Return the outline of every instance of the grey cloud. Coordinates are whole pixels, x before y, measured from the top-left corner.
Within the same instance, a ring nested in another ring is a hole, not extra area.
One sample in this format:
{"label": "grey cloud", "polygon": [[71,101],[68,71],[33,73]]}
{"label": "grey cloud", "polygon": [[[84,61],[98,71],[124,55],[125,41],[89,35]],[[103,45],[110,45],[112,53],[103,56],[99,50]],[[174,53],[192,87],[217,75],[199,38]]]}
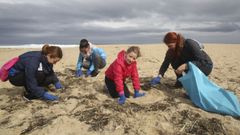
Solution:
{"label": "grey cloud", "polygon": [[[44,42],[65,44],[72,43],[78,43],[81,37],[87,37],[98,43],[156,43],[160,42],[163,35],[168,31],[176,30],[180,32],[186,33],[186,35],[198,33],[215,33],[215,38],[210,38],[204,37],[200,34],[194,35],[207,42],[222,42],[221,33],[228,34],[240,34],[239,28],[240,22],[240,8],[239,10],[240,1],[236,0],[231,0],[227,1],[221,0],[215,0],[209,1],[205,0],[199,1],[186,0],[182,1],[174,0],[165,0],[161,1],[157,0],[130,0],[121,0],[123,1],[107,0],[103,1],[95,0],[82,1],[74,0],[65,1],[59,0],[46,0],[41,3],[28,1],[14,4],[0,3],[0,44],[12,44],[35,43],[39,43]],[[105,21],[122,22],[126,21],[132,24],[136,24],[136,27],[122,27],[117,29],[112,27],[90,26],[83,26],[84,23],[94,22],[95,21],[101,22]],[[232,39],[233,43],[240,43],[240,38]],[[219,33],[219,39],[215,32]]]}
{"label": "grey cloud", "polygon": [[232,23],[220,23],[222,24],[217,24],[213,26],[201,27],[195,27],[183,28],[179,30],[188,31],[192,31],[207,32],[224,32],[222,33],[231,32],[238,31],[240,30],[240,26],[236,24]]}

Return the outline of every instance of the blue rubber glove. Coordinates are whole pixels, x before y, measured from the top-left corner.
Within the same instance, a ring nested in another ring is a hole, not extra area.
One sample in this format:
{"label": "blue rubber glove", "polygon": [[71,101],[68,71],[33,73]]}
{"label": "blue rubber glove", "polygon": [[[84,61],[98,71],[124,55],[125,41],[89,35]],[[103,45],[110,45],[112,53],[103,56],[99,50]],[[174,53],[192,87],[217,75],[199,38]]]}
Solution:
{"label": "blue rubber glove", "polygon": [[14,76],[18,71],[16,69],[12,68],[11,68],[8,73],[9,76]]}
{"label": "blue rubber glove", "polygon": [[91,76],[92,71],[88,70],[86,74],[86,77]]}
{"label": "blue rubber glove", "polygon": [[58,100],[58,97],[51,94],[47,92],[45,92],[43,96],[43,99],[46,100],[55,101],[53,100]]}
{"label": "blue rubber glove", "polygon": [[134,98],[145,96],[145,93],[140,93],[139,90],[135,90],[134,93]]}
{"label": "blue rubber glove", "polygon": [[59,81],[58,82],[54,84],[56,89],[62,89],[63,87]]}
{"label": "blue rubber glove", "polygon": [[118,101],[118,105],[119,104],[121,105],[125,103],[126,99],[125,95],[123,94],[121,95],[120,96],[120,97]]}
{"label": "blue rubber glove", "polygon": [[150,83],[151,83],[151,85],[161,84],[160,83],[161,78],[159,76],[154,78],[153,78]]}
{"label": "blue rubber glove", "polygon": [[80,69],[76,71],[76,77],[79,77],[83,75],[82,70]]}

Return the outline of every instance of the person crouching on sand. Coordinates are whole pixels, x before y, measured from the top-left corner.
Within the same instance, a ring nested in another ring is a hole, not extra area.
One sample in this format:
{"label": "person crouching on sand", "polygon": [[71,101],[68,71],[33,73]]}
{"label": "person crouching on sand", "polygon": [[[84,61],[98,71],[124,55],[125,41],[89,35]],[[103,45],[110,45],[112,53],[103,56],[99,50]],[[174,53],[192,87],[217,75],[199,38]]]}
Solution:
{"label": "person crouching on sand", "polygon": [[139,93],[140,87],[139,77],[137,69],[137,64],[136,59],[141,56],[140,52],[140,48],[135,46],[133,46],[129,48],[128,47],[127,51],[123,50],[122,51],[118,53],[117,59],[109,66],[105,73],[105,83],[107,87],[108,91],[112,98],[116,98],[120,97],[118,101],[119,104],[124,104],[126,100],[126,97],[129,98],[130,94],[129,90],[125,82],[126,78],[128,78],[130,77],[132,81],[134,90],[134,98],[141,97],[145,95],[145,93]]}
{"label": "person crouching on sand", "polygon": [[24,86],[24,87],[26,91],[24,94],[24,98],[28,100],[36,99],[40,99],[53,101],[58,99],[58,97],[51,94],[46,91],[44,87],[46,87],[51,84],[55,85],[56,89],[61,89],[62,87],[61,83],[60,82],[56,76],[53,70],[53,64],[56,64],[62,57],[63,56],[61,48],[56,46],[50,46],[46,44],[42,47],[42,51],[33,51],[27,52],[19,56],[19,59],[13,66],[9,71],[8,78],[11,84],[15,85],[16,86]]}
{"label": "person crouching on sand", "polygon": [[82,67],[86,69],[87,69],[86,76],[87,77],[89,76],[94,77],[98,75],[99,73],[99,69],[101,69],[105,67],[106,65],[106,55],[103,49],[99,48],[98,48],[94,45],[89,42],[85,39],[82,39],[80,42],[79,48],[80,52],[79,57],[77,62],[76,73],[76,77],[80,77],[84,74],[83,73],[81,69]]}
{"label": "person crouching on sand", "polygon": [[[173,68],[177,77],[177,79],[181,77],[183,72],[187,71],[188,67],[187,63],[190,62],[194,63],[207,77],[211,72],[213,67],[213,63],[211,59],[208,55],[203,49],[202,45],[197,41],[192,39],[185,39],[181,34],[174,32],[168,32],[165,36],[163,40],[163,42],[167,45],[168,49],[166,53],[166,55],[162,64],[160,68],[158,76],[154,78],[151,80],[151,84],[154,85],[160,83],[160,80],[164,75],[170,64]],[[175,84],[175,87],[182,87],[182,84],[177,80]]]}

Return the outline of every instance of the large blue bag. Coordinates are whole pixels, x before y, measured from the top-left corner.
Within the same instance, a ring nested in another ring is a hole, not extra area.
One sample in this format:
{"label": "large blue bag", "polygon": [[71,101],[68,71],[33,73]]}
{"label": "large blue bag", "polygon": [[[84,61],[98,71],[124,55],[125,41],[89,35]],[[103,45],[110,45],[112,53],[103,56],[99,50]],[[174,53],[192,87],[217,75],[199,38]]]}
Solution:
{"label": "large blue bag", "polygon": [[179,79],[190,98],[195,105],[206,111],[222,114],[227,115],[231,115],[235,117],[239,117],[240,115],[240,105],[237,96],[232,93],[234,92],[227,91],[222,88],[218,86],[213,82],[208,79],[193,63],[189,62],[188,65],[189,71]]}

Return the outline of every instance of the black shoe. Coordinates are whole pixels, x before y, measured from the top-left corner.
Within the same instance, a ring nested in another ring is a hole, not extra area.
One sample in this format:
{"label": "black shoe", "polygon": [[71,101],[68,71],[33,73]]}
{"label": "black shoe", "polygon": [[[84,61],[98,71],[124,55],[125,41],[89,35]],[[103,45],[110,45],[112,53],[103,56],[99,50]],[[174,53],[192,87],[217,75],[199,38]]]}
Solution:
{"label": "black shoe", "polygon": [[34,99],[37,99],[37,97],[33,96],[30,94],[26,92],[24,92],[23,97],[26,101],[30,101]]}
{"label": "black shoe", "polygon": [[91,75],[91,77],[94,77],[98,75],[100,71],[93,71]]}

